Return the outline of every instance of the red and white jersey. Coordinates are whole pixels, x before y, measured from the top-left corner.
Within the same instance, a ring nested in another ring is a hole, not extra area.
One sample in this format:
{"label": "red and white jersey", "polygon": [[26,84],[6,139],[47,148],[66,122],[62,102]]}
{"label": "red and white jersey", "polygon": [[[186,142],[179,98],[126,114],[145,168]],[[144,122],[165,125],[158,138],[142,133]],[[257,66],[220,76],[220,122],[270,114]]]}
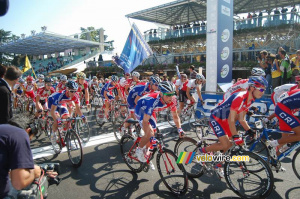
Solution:
{"label": "red and white jersey", "polygon": [[188,80],[184,82],[181,81],[181,79],[177,79],[175,85],[176,86],[178,86],[179,90],[186,91],[187,89],[187,85],[189,81],[190,80]]}
{"label": "red and white jersey", "polygon": [[44,100],[48,98],[51,94],[55,93],[55,89],[52,87],[51,86],[50,90],[46,90],[46,88],[44,87],[40,88],[39,88],[37,92],[37,95],[40,96],[40,100]]}
{"label": "red and white jersey", "polygon": [[88,88],[88,82],[84,80],[84,83],[82,85],[78,83],[80,82],[76,81],[76,82],[78,85],[78,91],[77,92],[79,93],[83,91],[81,90],[84,90]]}
{"label": "red and white jersey", "polygon": [[278,103],[280,103],[284,105],[288,108],[294,111],[295,113],[300,107],[300,89],[294,89],[294,90],[287,92],[286,92],[279,96]]}
{"label": "red and white jersey", "polygon": [[57,86],[56,90],[58,91],[56,92],[62,93],[62,91],[66,90],[66,88],[65,84],[63,84],[60,82]]}
{"label": "red and white jersey", "polygon": [[198,85],[200,87],[200,91],[201,89],[201,84],[197,85],[196,82],[195,84],[196,79],[191,79],[190,81],[189,79],[187,86],[188,88],[193,89],[197,87]]}
{"label": "red and white jersey", "polygon": [[96,87],[98,86],[98,81],[96,80],[97,81],[91,80],[89,83],[89,87],[97,86]]}
{"label": "red and white jersey", "polygon": [[38,89],[44,87],[45,86],[45,82],[43,80],[42,82],[38,81],[36,83]]}
{"label": "red and white jersey", "polygon": [[276,105],[279,99],[279,98],[283,93],[291,91],[295,89],[298,89],[298,84],[286,84],[279,86],[275,88],[273,93],[272,94],[271,98],[273,102],[274,105]]}
{"label": "red and white jersey", "polygon": [[133,79],[130,78],[126,79],[123,77],[121,78],[120,79],[118,83],[121,89],[125,89],[126,86],[131,86],[133,82]]}
{"label": "red and white jersey", "polygon": [[36,85],[33,83],[29,84],[25,83],[24,86],[26,92],[30,92],[34,91],[34,89]]}
{"label": "red and white jersey", "polygon": [[223,97],[223,100],[225,100],[229,98],[233,93],[239,92],[247,90],[249,86],[248,83],[248,79],[243,79],[239,81],[234,84],[229,88],[228,89],[225,93]]}

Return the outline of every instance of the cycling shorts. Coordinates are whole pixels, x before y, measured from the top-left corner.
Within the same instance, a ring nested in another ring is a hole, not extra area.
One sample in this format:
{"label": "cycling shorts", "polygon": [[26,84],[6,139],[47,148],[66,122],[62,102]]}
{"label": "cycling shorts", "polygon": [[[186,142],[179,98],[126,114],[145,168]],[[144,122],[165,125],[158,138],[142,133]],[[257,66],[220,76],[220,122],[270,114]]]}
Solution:
{"label": "cycling shorts", "polygon": [[44,99],[45,100],[41,100],[39,101],[42,106],[44,110],[48,109],[47,101]]}
{"label": "cycling shorts", "polygon": [[186,92],[187,91],[179,90],[179,102],[185,102],[186,100],[187,99],[188,99]]}
{"label": "cycling shorts", "polygon": [[278,117],[279,122],[279,126],[280,130],[285,131],[290,131],[294,128],[300,126],[300,122],[298,118],[293,114],[291,109],[290,109],[284,105],[282,103],[278,102],[275,108],[275,112],[277,119]]}
{"label": "cycling shorts", "polygon": [[227,119],[220,119],[215,116],[211,114],[210,119],[210,123],[209,123],[215,134],[218,138],[223,136],[228,135],[228,137],[232,137],[231,130],[230,132],[229,124]]}
{"label": "cycling shorts", "polygon": [[[153,112],[149,120],[149,124],[152,126],[153,130],[156,130],[156,125],[157,127],[156,122],[156,116],[155,112]],[[139,122],[141,128],[143,128],[142,122],[143,124],[143,119],[144,115],[141,115],[135,114],[136,117]]]}

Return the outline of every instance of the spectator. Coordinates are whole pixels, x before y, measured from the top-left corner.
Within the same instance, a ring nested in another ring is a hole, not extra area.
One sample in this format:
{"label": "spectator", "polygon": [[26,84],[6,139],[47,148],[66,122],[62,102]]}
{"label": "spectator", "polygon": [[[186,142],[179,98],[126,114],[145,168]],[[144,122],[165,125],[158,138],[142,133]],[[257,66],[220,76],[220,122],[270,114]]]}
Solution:
{"label": "spectator", "polygon": [[255,29],[257,25],[257,15],[254,11],[252,17],[253,18],[254,26]]}
{"label": "spectator", "polygon": [[279,18],[280,12],[277,7],[274,11],[274,14],[273,19],[275,22],[276,27],[278,24],[279,26]]}
{"label": "spectator", "polygon": [[276,55],[276,56],[271,54],[270,57],[270,59],[274,60],[272,64],[271,75],[272,73],[272,89],[273,89],[281,85],[281,74],[280,65],[281,61],[280,56]]}
{"label": "spectator", "polygon": [[196,79],[197,71],[196,73],[195,68],[192,64],[189,69],[190,73],[190,75],[189,79]]}
{"label": "spectator", "polygon": [[0,78],[0,124],[5,124],[7,123],[9,119],[11,119],[13,115],[12,110],[12,106],[11,95],[12,89],[14,86],[18,81],[22,74],[22,72],[17,67],[11,66],[9,68],[8,66],[6,73],[5,72],[4,78]]}
{"label": "spectator", "polygon": [[202,21],[201,24],[201,31],[204,32],[205,30],[205,25],[206,25],[204,21]]}
{"label": "spectator", "polygon": [[300,50],[297,50],[296,55],[295,57],[291,59],[291,63],[292,75],[291,82],[294,83],[295,81],[295,76],[298,76],[299,75],[300,65]]}
{"label": "spectator", "polygon": [[[0,198],[5,198],[10,190],[9,175],[11,184],[15,189],[20,190],[26,187],[34,181],[34,179],[39,177],[41,173],[41,170],[39,166],[35,166],[33,160],[31,149],[30,150],[29,135],[33,136],[37,133],[37,129],[30,127],[34,126],[25,121],[30,121],[28,116],[19,116],[18,121],[13,119],[8,122],[10,124],[4,124],[0,125],[0,149],[1,153],[0,158]],[[22,128],[23,125],[26,128]],[[22,117],[22,121],[20,118]]]}
{"label": "spectator", "polygon": [[267,55],[266,61],[267,67],[265,68],[266,78],[267,82],[268,80],[268,87],[266,89],[265,94],[271,94],[272,92],[272,68],[273,62],[275,57],[273,55],[273,59],[270,55],[268,57]]}
{"label": "spectator", "polygon": [[3,78],[6,72],[7,67],[1,64],[0,65],[0,78]]}
{"label": "spectator", "polygon": [[292,70],[291,69],[289,57],[286,53],[286,51],[282,49],[282,50],[279,51],[279,55],[282,60],[280,65],[280,69],[282,73],[282,79],[281,84],[285,84],[290,83],[292,74]]}
{"label": "spectator", "polygon": [[260,56],[257,57],[258,62],[261,68],[262,67],[264,69],[266,69],[268,67],[267,62],[266,64],[268,52],[265,50],[264,50],[260,52]]}
{"label": "spectator", "polygon": [[296,7],[295,9],[295,4],[291,10],[291,16],[290,20],[293,22],[294,22],[294,17],[297,11]]}
{"label": "spectator", "polygon": [[282,7],[281,14],[282,12],[282,19],[284,22],[285,24],[287,19],[287,14],[286,14],[288,10],[287,8]]}

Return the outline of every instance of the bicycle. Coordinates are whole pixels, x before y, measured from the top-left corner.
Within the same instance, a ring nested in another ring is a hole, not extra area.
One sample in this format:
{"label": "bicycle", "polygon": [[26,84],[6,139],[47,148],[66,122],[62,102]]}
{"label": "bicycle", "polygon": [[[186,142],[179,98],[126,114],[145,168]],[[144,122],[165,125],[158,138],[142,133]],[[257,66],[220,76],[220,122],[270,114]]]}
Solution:
{"label": "bicycle", "polygon": [[22,113],[24,112],[26,108],[25,107],[25,99],[24,95],[20,95],[16,94],[17,101],[16,104],[16,109],[18,113]]}
{"label": "bicycle", "polygon": [[285,133],[292,134],[295,132],[291,131],[282,131],[278,129],[268,129],[262,120],[265,116],[261,115],[255,115],[253,116],[260,119],[255,123],[256,125],[257,126],[252,129],[257,131],[256,139],[244,144],[246,144],[245,148],[246,148],[250,151],[255,151],[253,152],[259,153],[264,160],[270,164],[270,166],[275,168],[276,172],[278,172],[281,168],[281,161],[286,157],[292,153],[294,151],[296,151],[292,159],[292,167],[294,172],[298,179],[300,179],[300,141],[292,143],[290,147],[284,151],[278,156],[276,156],[276,149],[272,147],[269,143],[270,139],[269,138],[269,134],[280,133]]}
{"label": "bicycle", "polygon": [[83,159],[83,149],[81,144],[81,140],[75,129],[76,121],[81,120],[83,119],[79,117],[75,118],[61,119],[62,122],[66,122],[66,124],[68,128],[66,132],[63,131],[61,126],[59,126],[57,132],[53,132],[55,137],[54,138],[50,138],[53,148],[56,154],[58,154],[61,152],[62,148],[66,146],[68,152],[68,156],[73,166],[73,167],[77,168],[81,166]]}
{"label": "bicycle", "polygon": [[[192,122],[191,120],[192,116],[194,113],[195,112],[194,103],[186,103],[183,109],[182,110],[180,115],[179,115],[181,123],[184,123],[185,121],[189,121],[188,122],[192,128],[191,123]],[[176,128],[176,125],[173,118],[170,110],[168,110],[166,114],[167,116],[168,123],[173,127]],[[177,107],[178,109],[178,106]]]}
{"label": "bicycle", "polygon": [[[229,157],[242,155],[244,156],[248,156],[250,161],[230,162],[225,161],[224,168],[224,177],[227,183],[232,191],[239,196],[243,198],[264,198],[268,196],[272,192],[274,185],[274,179],[272,171],[268,164],[258,155],[252,152],[243,150],[243,147],[236,145],[233,141],[233,146],[223,155],[228,155]],[[203,147],[208,146],[207,141],[213,142],[217,142],[219,140],[216,138],[211,138],[203,137],[200,142],[198,142],[192,138],[187,137],[181,138],[177,141],[175,146],[174,151],[176,155],[182,152],[194,152],[194,158],[188,162],[183,163],[188,176],[192,178],[196,178],[200,177],[204,174],[211,177],[216,170],[224,161],[215,160],[211,162],[205,162],[200,159],[197,160],[197,154],[199,154],[199,147]],[[221,155],[220,151],[213,153],[208,153],[208,155],[215,155],[212,157],[217,157]],[[242,175],[242,178],[238,177]]]}
{"label": "bicycle", "polygon": [[148,172],[149,168],[149,162],[153,159],[156,152],[158,152],[156,159],[157,166],[160,177],[163,182],[168,189],[174,194],[180,196],[184,195],[187,191],[188,187],[188,178],[183,166],[183,165],[176,163],[177,157],[173,152],[165,147],[163,143],[162,137],[163,135],[157,129],[156,136],[158,141],[158,145],[153,150],[145,163],[139,161],[135,154],[136,149],[138,146],[141,139],[141,129],[137,120],[129,119],[127,122],[134,126],[135,132],[131,133],[125,135],[121,138],[120,145],[122,157],[127,166],[134,172],[138,173],[142,171]]}

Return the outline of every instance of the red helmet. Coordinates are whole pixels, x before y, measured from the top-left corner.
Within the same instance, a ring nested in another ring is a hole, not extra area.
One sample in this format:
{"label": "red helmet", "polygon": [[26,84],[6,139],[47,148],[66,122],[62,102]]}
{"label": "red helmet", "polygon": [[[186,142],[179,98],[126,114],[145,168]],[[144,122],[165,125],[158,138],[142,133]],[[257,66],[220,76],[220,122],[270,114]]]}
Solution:
{"label": "red helmet", "polygon": [[300,81],[300,75],[296,76],[295,77],[295,81]]}
{"label": "red helmet", "polygon": [[26,81],[33,81],[33,77],[31,76],[27,76]]}

